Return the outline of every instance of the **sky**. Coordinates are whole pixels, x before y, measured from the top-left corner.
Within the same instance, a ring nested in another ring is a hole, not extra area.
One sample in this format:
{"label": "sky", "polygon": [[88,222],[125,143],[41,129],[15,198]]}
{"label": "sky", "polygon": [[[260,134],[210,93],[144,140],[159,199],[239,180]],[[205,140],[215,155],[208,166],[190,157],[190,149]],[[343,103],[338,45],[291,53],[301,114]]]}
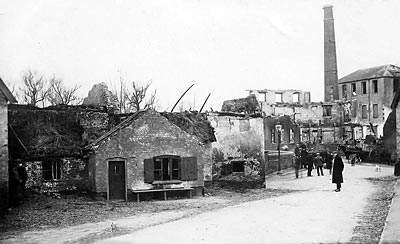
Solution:
{"label": "sky", "polygon": [[157,90],[159,109],[169,111],[181,95],[190,85],[195,84],[183,99],[184,106],[199,110],[210,92],[210,97],[203,110],[220,111],[224,100],[246,97],[249,89],[297,89],[311,92],[311,101],[322,101],[324,92],[323,13],[322,7],[326,4],[333,5],[339,78],[359,69],[388,64],[400,65],[400,33],[398,29],[400,0],[354,0],[350,1],[292,0],[142,0],[78,0],[62,1],[58,0],[12,1],[0,0],[0,77],[11,86],[20,85],[23,72],[30,69],[49,77],[53,75],[63,79],[67,86],[80,85],[79,95],[85,97],[93,85],[101,82],[118,84],[121,76],[125,81],[135,81],[141,83],[153,82],[151,86]]}

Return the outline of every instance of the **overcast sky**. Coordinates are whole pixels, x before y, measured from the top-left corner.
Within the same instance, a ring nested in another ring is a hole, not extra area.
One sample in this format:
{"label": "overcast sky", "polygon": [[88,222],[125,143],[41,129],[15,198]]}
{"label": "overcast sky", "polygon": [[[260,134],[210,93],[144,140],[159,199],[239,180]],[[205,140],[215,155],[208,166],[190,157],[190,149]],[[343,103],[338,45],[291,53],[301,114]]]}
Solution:
{"label": "overcast sky", "polygon": [[228,0],[134,1],[123,0],[59,1],[55,0],[11,1],[0,0],[0,75],[7,83],[20,84],[22,72],[30,68],[49,77],[53,74],[64,79],[67,84],[80,84],[80,96],[85,96],[94,83],[118,82],[120,76],[127,80],[143,82],[152,81],[152,86],[157,89],[161,108],[170,110],[179,97],[192,83],[196,85],[184,96],[186,101],[198,110],[210,92],[211,96],[205,108],[219,110],[224,100],[248,96],[247,89],[298,89],[311,92],[312,101],[323,101],[323,4],[332,4],[334,14],[339,78],[358,69],[387,64],[400,65],[400,34],[398,27],[400,20],[400,0],[305,1],[297,0],[250,1]]}

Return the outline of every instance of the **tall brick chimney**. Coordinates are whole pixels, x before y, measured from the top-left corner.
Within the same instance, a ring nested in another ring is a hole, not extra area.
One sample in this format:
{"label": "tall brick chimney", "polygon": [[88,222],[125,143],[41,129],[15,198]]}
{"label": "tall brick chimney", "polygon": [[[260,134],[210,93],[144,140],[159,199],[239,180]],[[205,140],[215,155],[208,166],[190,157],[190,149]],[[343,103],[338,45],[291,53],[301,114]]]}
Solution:
{"label": "tall brick chimney", "polygon": [[327,102],[334,100],[339,100],[338,83],[337,64],[334,25],[333,13],[332,8],[334,7],[330,5],[326,5],[323,7],[324,11],[324,82],[325,86],[324,95],[324,101]]}

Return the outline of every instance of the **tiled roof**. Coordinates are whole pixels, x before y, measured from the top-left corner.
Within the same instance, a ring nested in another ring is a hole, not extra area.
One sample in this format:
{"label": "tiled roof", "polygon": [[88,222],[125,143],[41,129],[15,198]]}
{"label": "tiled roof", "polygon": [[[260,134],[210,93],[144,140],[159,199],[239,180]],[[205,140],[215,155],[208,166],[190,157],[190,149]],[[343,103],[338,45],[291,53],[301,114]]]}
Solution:
{"label": "tiled roof", "polygon": [[339,79],[338,83],[343,83],[356,81],[372,79],[376,78],[387,77],[400,76],[400,67],[388,64],[389,65],[385,65],[373,67],[365,69],[361,69]]}

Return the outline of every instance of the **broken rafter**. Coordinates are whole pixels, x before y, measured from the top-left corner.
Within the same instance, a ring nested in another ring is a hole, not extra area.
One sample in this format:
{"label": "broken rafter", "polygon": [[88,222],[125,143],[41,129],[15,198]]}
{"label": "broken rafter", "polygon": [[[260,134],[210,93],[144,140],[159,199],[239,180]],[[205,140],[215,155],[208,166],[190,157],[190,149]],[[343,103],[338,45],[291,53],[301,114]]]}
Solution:
{"label": "broken rafter", "polygon": [[191,88],[192,87],[195,85],[193,83],[181,96],[175,104],[171,110],[172,113],[175,107],[176,107],[179,102],[183,97]]}

